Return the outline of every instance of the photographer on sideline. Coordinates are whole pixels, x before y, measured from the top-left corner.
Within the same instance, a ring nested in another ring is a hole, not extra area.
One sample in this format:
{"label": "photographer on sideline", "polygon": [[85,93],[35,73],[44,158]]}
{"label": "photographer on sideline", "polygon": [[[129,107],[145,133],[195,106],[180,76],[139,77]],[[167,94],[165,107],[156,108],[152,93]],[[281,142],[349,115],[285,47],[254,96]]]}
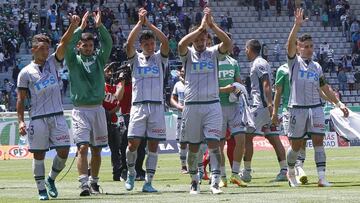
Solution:
{"label": "photographer on sideline", "polygon": [[108,141],[111,152],[111,161],[113,169],[113,181],[120,181],[121,170],[120,149],[120,140],[121,136],[120,131],[121,130],[119,125],[118,118],[116,114],[119,110],[120,106],[119,105],[119,101],[124,93],[124,89],[120,87],[124,86],[125,80],[124,76],[124,72],[116,73],[116,69],[119,64],[114,62],[105,66],[104,72],[105,74],[105,96],[103,102],[103,106],[105,110],[106,114],[107,125],[108,135]]}

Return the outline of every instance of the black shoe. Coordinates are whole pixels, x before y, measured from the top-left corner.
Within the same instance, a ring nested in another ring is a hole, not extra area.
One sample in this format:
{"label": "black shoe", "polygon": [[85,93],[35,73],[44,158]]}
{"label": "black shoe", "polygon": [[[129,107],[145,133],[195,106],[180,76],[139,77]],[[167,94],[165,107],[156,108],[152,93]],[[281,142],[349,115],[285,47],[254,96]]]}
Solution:
{"label": "black shoe", "polygon": [[79,187],[81,187],[81,191],[80,196],[90,196],[90,190],[89,185],[85,184],[81,186]]}
{"label": "black shoe", "polygon": [[120,181],[120,175],[116,174],[113,174],[113,181]]}
{"label": "black shoe", "polygon": [[96,183],[92,183],[91,182],[90,187],[91,194],[100,194],[99,188],[101,187]]}
{"label": "black shoe", "polygon": [[127,170],[123,170],[120,177],[120,180],[124,182],[127,180]]}

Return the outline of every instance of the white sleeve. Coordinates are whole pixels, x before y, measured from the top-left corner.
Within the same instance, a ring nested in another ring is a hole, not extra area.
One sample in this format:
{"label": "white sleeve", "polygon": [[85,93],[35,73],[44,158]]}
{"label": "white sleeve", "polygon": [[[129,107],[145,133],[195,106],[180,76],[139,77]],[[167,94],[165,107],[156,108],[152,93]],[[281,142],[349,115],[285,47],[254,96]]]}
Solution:
{"label": "white sleeve", "polygon": [[23,88],[24,90],[24,88],[28,89],[29,87],[29,81],[28,72],[26,70],[22,69],[19,74],[18,76],[17,85],[18,88]]}
{"label": "white sleeve", "polygon": [[50,64],[53,64],[56,70],[60,70],[61,69],[61,65],[63,61],[64,60],[58,60],[55,53],[54,53],[50,55],[47,60]]}

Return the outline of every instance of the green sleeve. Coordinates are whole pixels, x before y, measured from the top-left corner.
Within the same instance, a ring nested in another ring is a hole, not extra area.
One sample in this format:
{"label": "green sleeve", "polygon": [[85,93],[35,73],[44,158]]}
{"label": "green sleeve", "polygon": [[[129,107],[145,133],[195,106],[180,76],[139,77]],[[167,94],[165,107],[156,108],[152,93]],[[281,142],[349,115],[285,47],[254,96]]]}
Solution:
{"label": "green sleeve", "polygon": [[[82,30],[81,28],[77,28],[74,32],[70,41],[66,48],[65,57],[66,62],[68,65],[71,64],[75,63],[76,59],[76,46],[79,41],[81,38]],[[68,66],[68,68],[71,68],[73,66]]]}
{"label": "green sleeve", "polygon": [[103,63],[104,64],[107,62],[110,56],[112,48],[112,40],[111,36],[104,25],[101,25],[98,29],[100,37],[100,50],[98,54],[99,58]]}
{"label": "green sleeve", "polygon": [[279,72],[278,70],[276,74],[275,85],[278,86],[283,86],[284,83],[286,78],[286,74],[281,70],[279,70]]}

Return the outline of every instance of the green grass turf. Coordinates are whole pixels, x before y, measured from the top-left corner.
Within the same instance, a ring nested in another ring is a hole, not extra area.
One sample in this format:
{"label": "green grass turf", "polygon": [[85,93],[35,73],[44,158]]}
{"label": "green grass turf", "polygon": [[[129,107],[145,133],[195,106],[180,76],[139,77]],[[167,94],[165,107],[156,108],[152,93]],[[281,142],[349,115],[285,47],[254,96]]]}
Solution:
{"label": "green grass turf", "polygon": [[[313,150],[308,150],[307,159],[305,165],[305,170],[308,174],[309,184],[298,188],[289,188],[288,182],[279,182],[275,183],[270,181],[275,177],[279,170],[274,151],[265,151],[255,152],[253,163],[253,179],[248,188],[239,188],[231,184],[227,188],[223,188],[224,194],[215,196],[210,194],[209,186],[206,182],[201,185],[201,194],[196,196],[191,196],[188,194],[190,180],[189,175],[184,175],[180,174],[179,159],[177,154],[160,155],[158,166],[153,184],[160,192],[155,194],[145,194],[140,192],[142,187],[143,182],[136,182],[134,191],[128,192],[124,189],[124,182],[112,182],[112,171],[109,157],[104,157],[100,175],[100,184],[104,193],[100,195],[80,198],[77,179],[76,165],[74,164],[69,173],[62,181],[57,183],[59,193],[59,197],[50,202],[142,202],[144,203],[155,202],[265,202],[337,202],[341,201],[348,202],[360,202],[359,190],[360,190],[359,161],[360,148],[356,147],[349,148],[327,149],[327,174],[328,180],[335,184],[330,188],[317,188],[317,176],[313,156]],[[0,202],[37,202],[37,192],[35,183],[32,177],[31,160],[7,160],[5,161],[0,161]],[[47,159],[46,164],[47,172],[49,169],[52,161]],[[70,158],[64,171],[68,169],[73,158]],[[228,177],[230,174],[230,169],[227,163]],[[61,173],[59,179],[65,174]]]}

